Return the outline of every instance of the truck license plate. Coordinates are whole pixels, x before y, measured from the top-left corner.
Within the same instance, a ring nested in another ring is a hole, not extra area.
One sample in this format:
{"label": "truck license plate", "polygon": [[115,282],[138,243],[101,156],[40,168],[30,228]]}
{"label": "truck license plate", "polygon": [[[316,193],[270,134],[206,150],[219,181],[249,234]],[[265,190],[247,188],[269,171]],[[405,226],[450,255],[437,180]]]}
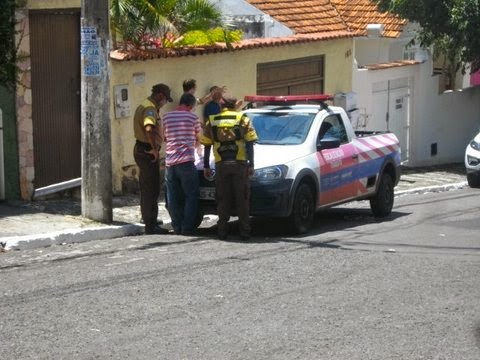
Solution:
{"label": "truck license plate", "polygon": [[200,192],[200,199],[205,200],[215,200],[215,188],[207,187],[201,187],[199,188]]}

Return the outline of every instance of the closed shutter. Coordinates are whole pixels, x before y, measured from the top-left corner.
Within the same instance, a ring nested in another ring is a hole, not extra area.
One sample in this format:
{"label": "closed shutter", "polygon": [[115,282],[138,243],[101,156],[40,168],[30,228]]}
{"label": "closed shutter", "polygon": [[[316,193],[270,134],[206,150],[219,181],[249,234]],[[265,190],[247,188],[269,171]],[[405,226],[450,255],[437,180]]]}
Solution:
{"label": "closed shutter", "polygon": [[257,94],[264,95],[289,95],[318,94],[323,93],[324,87],[324,56],[316,56],[284,61],[257,64]]}

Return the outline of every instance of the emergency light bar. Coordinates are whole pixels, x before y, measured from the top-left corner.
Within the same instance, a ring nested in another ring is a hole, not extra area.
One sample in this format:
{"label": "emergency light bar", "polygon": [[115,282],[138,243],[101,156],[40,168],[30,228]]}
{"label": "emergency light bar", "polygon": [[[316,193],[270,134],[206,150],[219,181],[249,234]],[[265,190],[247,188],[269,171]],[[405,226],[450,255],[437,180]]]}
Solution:
{"label": "emergency light bar", "polygon": [[273,104],[274,103],[284,103],[307,102],[312,102],[321,103],[329,100],[333,100],[333,96],[325,94],[315,94],[313,95],[294,95],[278,96],[272,95],[274,96],[268,95],[248,95],[244,97],[244,100],[250,102],[265,102]]}

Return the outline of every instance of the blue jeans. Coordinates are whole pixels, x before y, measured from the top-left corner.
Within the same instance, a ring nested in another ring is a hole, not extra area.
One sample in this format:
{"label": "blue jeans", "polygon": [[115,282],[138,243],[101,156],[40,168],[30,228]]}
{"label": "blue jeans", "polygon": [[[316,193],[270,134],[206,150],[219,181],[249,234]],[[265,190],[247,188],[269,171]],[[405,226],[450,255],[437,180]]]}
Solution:
{"label": "blue jeans", "polygon": [[167,167],[165,177],[167,189],[168,209],[171,219],[174,232],[177,234],[194,231],[198,211],[199,183],[198,172],[193,162],[187,162]]}

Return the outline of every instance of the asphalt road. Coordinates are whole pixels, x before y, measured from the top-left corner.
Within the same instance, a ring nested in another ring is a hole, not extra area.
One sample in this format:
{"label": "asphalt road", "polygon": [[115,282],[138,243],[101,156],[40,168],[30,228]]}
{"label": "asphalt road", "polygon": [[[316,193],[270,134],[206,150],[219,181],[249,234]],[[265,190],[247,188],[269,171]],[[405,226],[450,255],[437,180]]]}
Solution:
{"label": "asphalt road", "polygon": [[214,228],[204,228],[200,237],[164,236],[140,236],[0,254],[0,359],[365,359],[446,359],[479,360],[480,354],[480,230],[479,214],[480,190],[462,189],[435,194],[409,195],[397,198],[393,214],[388,220],[378,221],[372,217],[366,202],[355,203],[329,210],[319,215],[315,229],[305,237],[285,236],[282,224],[256,224],[252,243],[213,240]]}

